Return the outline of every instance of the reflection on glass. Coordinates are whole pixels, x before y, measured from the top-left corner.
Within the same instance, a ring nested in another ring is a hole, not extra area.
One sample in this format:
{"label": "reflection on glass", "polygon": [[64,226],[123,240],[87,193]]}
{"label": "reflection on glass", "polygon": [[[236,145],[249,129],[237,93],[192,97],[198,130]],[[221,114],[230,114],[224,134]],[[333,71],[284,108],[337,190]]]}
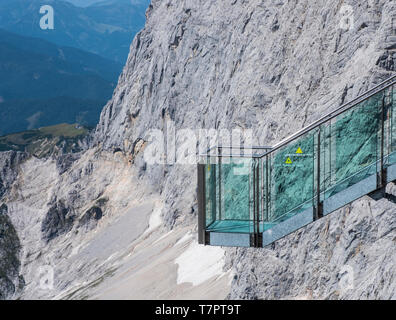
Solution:
{"label": "reflection on glass", "polygon": [[[207,230],[212,232],[253,233],[266,231],[276,227],[277,236],[281,234],[284,223],[294,216],[284,235],[294,228],[298,228],[299,224],[294,225],[294,221],[309,214],[318,204],[318,187],[320,192],[319,200],[323,202],[319,207],[326,205],[330,212],[365,194],[362,190],[373,191],[367,181],[376,185],[377,174],[381,167],[381,154],[384,160],[383,164],[385,168],[396,163],[396,112],[395,108],[396,92],[394,85],[375,94],[337,116],[329,120],[280,148],[268,153],[261,157],[241,158],[236,157],[220,158],[217,164],[206,164],[206,218]],[[343,192],[347,193],[353,190],[349,197],[339,197]],[[367,188],[360,189],[361,184],[367,184]]]}
{"label": "reflection on glass", "polygon": [[380,129],[380,119],[383,93],[379,93],[333,119],[330,124],[322,125],[322,130],[325,134],[323,146],[324,146],[324,158],[327,163],[324,174],[322,183],[326,189],[325,198],[328,198],[373,174],[377,171],[378,149]]}
{"label": "reflection on glass", "polygon": [[314,133],[310,133],[305,135],[286,146],[274,152],[271,156],[269,169],[270,189],[270,208],[267,222],[272,223],[280,222],[312,206],[312,202],[314,189],[314,182],[313,178],[314,172],[314,151],[315,147],[314,142]]}

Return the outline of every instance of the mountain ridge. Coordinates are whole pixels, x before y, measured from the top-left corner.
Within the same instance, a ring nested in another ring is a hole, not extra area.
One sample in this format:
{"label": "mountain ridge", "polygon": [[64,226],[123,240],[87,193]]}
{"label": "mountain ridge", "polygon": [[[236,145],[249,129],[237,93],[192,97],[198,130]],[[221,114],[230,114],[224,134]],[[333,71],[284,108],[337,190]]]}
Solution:
{"label": "mountain ridge", "polygon": [[[25,36],[42,38],[61,46],[69,46],[100,55],[105,58],[122,63],[126,60],[129,49],[129,45],[135,34],[144,26],[146,4],[119,3],[108,5],[95,6],[95,4],[84,8],[75,6],[71,3],[59,0],[52,0],[44,3],[40,0],[3,0],[0,4],[0,28]],[[39,14],[39,8],[46,3],[53,6],[56,15],[54,30],[41,30],[39,24],[42,15]]]}
{"label": "mountain ridge", "polygon": [[[23,291],[7,291],[7,298],[32,299],[288,299],[396,299],[396,257],[395,252],[396,224],[394,203],[385,198],[376,200],[366,196],[263,249],[225,248],[197,245],[196,165],[149,165],[144,156],[153,139],[149,134],[162,132],[164,138],[174,130],[252,128],[256,145],[273,144],[387,78],[395,72],[394,38],[390,27],[396,3],[384,0],[370,2],[350,1],[356,25],[350,29],[341,28],[343,1],[288,1],[264,2],[260,0],[202,2],[182,0],[168,2],[153,0],[148,10],[146,27],[134,38],[129,56],[111,100],[106,104],[92,138],[92,145],[84,151],[61,158],[17,158],[15,153],[0,153],[2,188],[4,194],[0,199],[8,208],[7,214],[18,235],[23,249],[19,256],[21,268],[10,273],[15,287],[20,273],[26,282]],[[43,266],[51,267],[56,275],[53,288],[39,291],[40,278],[36,271]],[[352,277],[353,289],[346,287],[342,280],[346,274]],[[396,195],[395,185],[389,185],[387,192]]]}
{"label": "mountain ridge", "polygon": [[36,115],[36,125],[45,125],[56,124],[56,121],[72,123],[78,121],[77,116],[85,124],[93,126],[97,121],[101,108],[111,96],[119,75],[122,69],[120,65],[104,58],[72,48],[59,47],[44,40],[20,36],[0,29],[0,98],[0,134],[8,133],[33,128],[35,124],[29,123],[28,118]]}

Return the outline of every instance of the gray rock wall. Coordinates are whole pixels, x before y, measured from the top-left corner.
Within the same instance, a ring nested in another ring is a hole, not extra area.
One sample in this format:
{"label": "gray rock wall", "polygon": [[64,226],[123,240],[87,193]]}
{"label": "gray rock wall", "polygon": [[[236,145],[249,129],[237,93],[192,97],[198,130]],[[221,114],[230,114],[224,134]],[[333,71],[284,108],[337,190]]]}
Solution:
{"label": "gray rock wall", "polygon": [[[396,257],[395,253],[396,235],[395,202],[384,199],[377,201],[364,199],[356,202],[278,241],[274,244],[262,249],[228,249],[228,265],[236,269],[229,298],[238,299],[396,299]],[[392,187],[387,190],[393,193],[396,188]]]}
{"label": "gray rock wall", "polygon": [[[180,1],[176,2],[154,1],[147,13],[148,19],[145,29],[137,35],[133,42],[130,55],[113,98],[103,110],[95,137],[105,148],[119,148],[133,154],[135,141],[148,140],[147,132],[151,129],[160,129],[166,134],[167,121],[173,121],[177,129],[188,128],[195,130],[202,128],[249,128],[254,130],[255,144],[271,145],[318,118],[325,112],[337,107],[390,75],[393,67],[391,63],[382,63],[386,57],[394,56],[393,42],[391,23],[395,11],[394,4],[386,1],[356,1],[350,3],[354,11],[353,29],[347,30],[340,27],[342,20],[341,8],[344,2],[274,1]],[[141,152],[134,164],[144,168],[144,175],[166,195],[167,205],[165,212],[169,225],[194,201],[195,181],[194,167],[178,166],[166,167],[150,166],[146,169]]]}
{"label": "gray rock wall", "polygon": [[18,291],[23,288],[24,282],[23,277],[19,275],[20,267],[20,251],[21,247],[18,235],[8,215],[8,207],[2,200],[6,195],[18,176],[20,163],[24,161],[28,156],[24,153],[11,151],[9,152],[1,152],[0,155],[0,300],[12,297]]}
{"label": "gray rock wall", "polygon": [[19,274],[20,268],[20,253],[21,245],[17,233],[8,216],[8,209],[5,204],[1,204],[0,207],[0,300],[3,300],[12,297],[14,294],[22,289],[24,285],[23,277]]}
{"label": "gray rock wall", "polygon": [[[88,214],[90,222],[86,225],[85,216],[103,195],[109,198],[100,227],[106,232],[106,220],[160,192],[163,224],[167,230],[185,227],[196,230],[196,165],[150,165],[144,162],[144,152],[150,143],[148,134],[151,129],[161,129],[166,135],[169,123],[173,123],[176,129],[253,129],[255,144],[271,145],[395,73],[396,41],[391,24],[396,12],[395,3],[390,1],[350,1],[353,11],[353,27],[346,29],[341,13],[345,1],[334,1],[188,0],[166,1],[153,0],[147,14],[147,25],[134,39],[129,57],[111,101],[105,106],[93,138],[94,146],[80,157],[51,162],[32,159],[25,167],[17,183],[4,181],[17,181],[17,170],[14,179],[0,173],[4,201],[6,194],[11,193],[12,215],[25,245],[24,271],[28,280],[23,297],[37,297],[33,280],[37,267],[50,261],[57,266],[57,290],[78,290],[78,286],[103,272],[102,261],[113,255],[112,249],[94,251],[86,258],[68,260],[70,255],[78,251],[79,242],[87,241],[94,233],[86,234],[96,223],[97,212]],[[227,269],[231,268],[235,273],[229,297],[246,299],[299,298],[395,298],[395,206],[390,197],[377,201],[365,198],[263,249],[227,249]],[[24,208],[28,208],[36,215],[34,219]],[[348,280],[353,272],[353,290]],[[0,164],[0,168],[11,168],[8,164]],[[50,297],[51,293],[45,292],[41,296]],[[70,219],[75,211],[78,219]],[[395,192],[390,185],[390,195]]]}
{"label": "gray rock wall", "polygon": [[[117,148],[133,153],[134,142],[140,139],[146,140],[147,129],[156,128],[166,131],[166,121],[173,121],[177,129],[186,128],[250,128],[254,130],[256,144],[271,145],[368,89],[395,72],[395,27],[391,25],[396,16],[395,2],[386,1],[261,1],[257,0],[209,1],[153,1],[147,13],[148,19],[145,29],[134,39],[128,61],[113,98],[104,109],[96,133],[96,141],[100,141],[105,148]],[[228,250],[228,258],[237,275],[233,282],[231,298],[281,298],[301,296],[320,298],[395,298],[395,287],[391,284],[394,277],[394,217],[393,203],[382,201],[375,204],[382,213],[373,218],[370,207],[374,204],[365,199],[352,206],[276,243],[272,249],[254,250]],[[195,212],[195,168],[186,166],[148,167],[143,175],[162,192],[167,202],[163,212],[167,226],[172,228],[179,223],[194,223],[188,218],[191,206]],[[352,293],[337,292],[336,284],[340,276],[338,267],[351,262],[359,284]],[[353,21],[346,22],[342,14],[344,4],[349,4],[353,10]],[[134,154],[136,166],[143,166],[140,154]]]}
{"label": "gray rock wall", "polygon": [[27,154],[21,152],[9,151],[7,152],[1,152],[0,155],[0,200],[4,196],[7,191],[18,176],[18,165],[27,158]]}

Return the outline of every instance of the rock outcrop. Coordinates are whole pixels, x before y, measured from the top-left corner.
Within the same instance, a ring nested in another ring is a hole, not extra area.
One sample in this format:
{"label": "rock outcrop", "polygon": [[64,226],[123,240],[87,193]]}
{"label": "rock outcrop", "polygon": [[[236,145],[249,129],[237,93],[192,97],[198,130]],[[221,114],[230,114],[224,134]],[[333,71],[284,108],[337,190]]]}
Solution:
{"label": "rock outcrop", "polygon": [[23,288],[24,284],[23,277],[19,274],[20,266],[19,254],[21,249],[18,236],[7,214],[9,209],[4,204],[0,206],[0,300],[8,298],[12,296]]}

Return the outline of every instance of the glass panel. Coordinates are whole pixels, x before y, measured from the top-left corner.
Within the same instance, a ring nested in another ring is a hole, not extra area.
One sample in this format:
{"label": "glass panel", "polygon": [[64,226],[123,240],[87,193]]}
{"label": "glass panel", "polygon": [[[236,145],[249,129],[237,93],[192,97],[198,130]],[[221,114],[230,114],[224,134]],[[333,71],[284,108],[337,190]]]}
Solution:
{"label": "glass panel", "polygon": [[332,121],[328,121],[328,122],[320,126],[320,135],[321,139],[320,144],[320,181],[321,201],[323,201],[325,195],[324,190],[327,190],[333,183],[331,180],[332,176],[330,173],[332,172],[335,161],[335,155],[336,154],[332,153],[333,148],[331,146],[332,143],[334,143],[334,139],[331,139],[332,127]]}
{"label": "glass panel", "polygon": [[250,176],[250,186],[251,184],[250,193],[250,221],[251,219],[250,228],[250,233],[263,232],[262,225],[262,218],[264,201],[263,190],[263,171],[262,166],[263,160],[257,158],[252,160],[252,170]]}
{"label": "glass panel", "polygon": [[[390,162],[391,150],[391,115],[392,103],[391,88],[386,88],[388,89],[384,89],[382,102],[384,103],[384,123],[383,132],[384,136],[383,141],[383,154],[384,158],[383,162],[385,168],[389,166]],[[379,137],[381,138],[382,132],[382,113],[380,116],[380,130]],[[379,138],[378,144],[380,149],[381,145],[381,140]],[[378,152],[378,157],[381,157],[381,151]],[[382,110],[379,111],[382,112]]]}
{"label": "glass panel", "polygon": [[259,232],[263,232],[263,226],[264,206],[265,205],[264,198],[265,194],[264,193],[264,186],[265,180],[264,175],[265,171],[263,169],[263,160],[261,159],[256,159],[258,176],[258,190],[257,195],[258,193],[258,200],[257,198],[258,204],[258,212]]}
{"label": "glass panel", "polygon": [[283,221],[308,208],[312,207],[314,192],[314,148],[315,150],[314,138],[315,132],[308,133],[271,154],[269,162],[269,179],[270,193],[268,217],[264,229],[266,230],[272,227],[273,225]]}
{"label": "glass panel", "polygon": [[379,157],[380,122],[382,101],[382,93],[379,93],[349,110],[336,117],[331,123],[321,128],[325,135],[325,154],[324,158],[327,163],[324,167],[326,171],[323,176],[326,189],[325,199],[376,173],[378,164],[377,160]]}
{"label": "glass panel", "polygon": [[[396,161],[396,114],[395,105],[396,93],[393,86],[376,94],[350,109],[275,151],[259,159],[228,157],[219,158],[217,164],[206,164],[206,225],[210,232],[252,233],[257,231],[255,222],[258,214],[259,232],[273,229],[262,234],[263,243],[269,243],[312,221],[313,208],[316,204],[318,180],[321,194],[320,199],[323,203],[323,213],[327,214],[367,193],[371,192],[377,188],[377,173],[380,167],[381,146],[384,146],[383,152],[388,170],[388,180],[390,172],[396,179],[396,167],[391,167]],[[319,151],[320,149],[320,168],[317,168]],[[387,120],[382,127],[382,116]],[[365,179],[364,183],[351,187]]]}
{"label": "glass panel", "polygon": [[229,163],[223,163],[221,167],[221,180],[222,190],[224,190],[223,198],[224,208],[222,220],[249,220],[250,212],[249,214],[250,192],[250,183],[251,159],[239,159],[233,158],[229,159]]}
{"label": "glass panel", "polygon": [[270,156],[266,156],[261,160],[262,170],[261,168],[262,176],[262,220],[265,222],[269,222],[270,212]]}
{"label": "glass panel", "polygon": [[387,89],[386,96],[386,103],[388,111],[390,121],[389,126],[389,141],[390,139],[389,146],[389,155],[388,164],[390,165],[396,163],[396,109],[395,111],[396,105],[396,94],[395,85],[393,85],[393,86]]}
{"label": "glass panel", "polygon": [[217,214],[214,222],[209,229],[210,231],[225,232],[250,233],[250,218],[252,207],[253,198],[252,185],[252,159],[246,158],[229,158],[223,157],[219,163],[217,169],[217,174],[215,173],[217,185],[217,211],[214,209]]}
{"label": "glass panel", "polygon": [[212,224],[216,219],[216,164],[212,164],[208,160],[205,166],[205,192],[206,214],[206,227]]}

